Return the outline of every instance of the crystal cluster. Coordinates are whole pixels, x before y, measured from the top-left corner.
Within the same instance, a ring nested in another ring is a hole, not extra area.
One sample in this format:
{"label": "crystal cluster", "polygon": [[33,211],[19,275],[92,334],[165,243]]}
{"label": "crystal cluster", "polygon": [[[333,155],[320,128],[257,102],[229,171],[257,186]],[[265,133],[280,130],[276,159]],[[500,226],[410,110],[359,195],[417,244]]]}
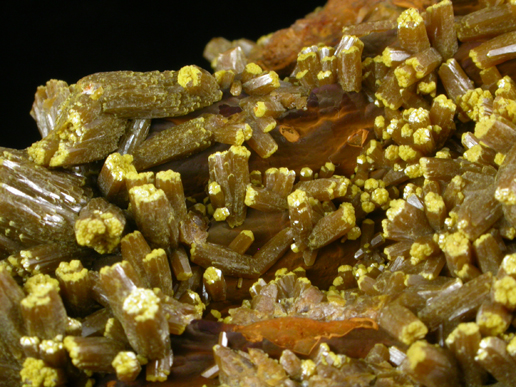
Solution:
{"label": "crystal cluster", "polygon": [[55,79],[38,88],[31,113],[43,138],[26,150],[0,149],[0,386],[81,386],[162,382],[166,385],[281,386],[516,386],[516,92],[516,1],[481,1],[477,3],[442,1],[409,2],[332,0],[292,26],[255,41],[214,38],[203,52],[215,71],[188,65],[177,71],[139,73],[126,71],[92,74],[71,85]]}

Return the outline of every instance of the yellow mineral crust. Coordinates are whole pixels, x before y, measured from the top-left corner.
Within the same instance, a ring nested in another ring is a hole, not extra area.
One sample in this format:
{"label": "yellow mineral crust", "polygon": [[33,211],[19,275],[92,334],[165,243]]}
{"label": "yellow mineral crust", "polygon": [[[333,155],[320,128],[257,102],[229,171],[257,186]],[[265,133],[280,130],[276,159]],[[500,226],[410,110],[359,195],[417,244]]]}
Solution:
{"label": "yellow mineral crust", "polygon": [[140,364],[134,352],[126,351],[120,351],[112,361],[112,365],[116,372],[119,377],[123,375],[130,375],[134,374],[138,375],[141,369]]}
{"label": "yellow mineral crust", "polygon": [[440,151],[436,152],[435,158],[447,159],[451,159],[451,154],[449,149],[447,148],[442,148]]}
{"label": "yellow mineral crust", "polygon": [[341,208],[343,208],[342,220],[348,224],[354,226],[356,223],[355,211],[354,208],[351,203],[345,203],[341,204]]}
{"label": "yellow mineral crust", "polygon": [[495,110],[494,112],[500,115],[504,116],[508,118],[513,122],[516,122],[516,100],[514,99],[509,99],[502,97],[501,97],[495,101]]}
{"label": "yellow mineral crust", "polygon": [[349,54],[353,53],[357,53],[362,52],[364,46],[362,41],[358,40],[357,39],[354,43],[354,45],[347,49],[344,49],[340,52],[343,53]]}
{"label": "yellow mineral crust", "polygon": [[254,114],[259,118],[264,116],[267,111],[268,110],[266,105],[265,102],[264,102],[261,101],[257,102],[254,108]]}
{"label": "yellow mineral crust", "polygon": [[415,321],[405,326],[404,326],[400,334],[399,339],[405,344],[409,345],[417,339],[425,337],[428,332],[428,330],[424,323],[420,321]]}
{"label": "yellow mineral crust", "polygon": [[220,185],[216,182],[211,182],[208,187],[208,193],[211,195],[216,195],[222,192],[222,189]]}
{"label": "yellow mineral crust", "polygon": [[371,200],[380,206],[382,206],[388,203],[390,198],[389,193],[385,188],[376,188],[372,193]]}
{"label": "yellow mineral crust", "polygon": [[324,81],[326,79],[330,79],[332,75],[332,71],[328,70],[326,71],[320,71],[317,75],[317,79],[320,81]]}
{"label": "yellow mineral crust", "polygon": [[65,264],[61,263],[55,273],[59,273],[59,277],[65,282],[74,282],[82,280],[88,275],[88,269],[84,268],[79,260],[72,260],[68,265],[65,261]]}
{"label": "yellow mineral crust", "polygon": [[415,161],[416,161],[418,156],[418,152],[415,149],[408,145],[402,145],[400,146],[399,147],[399,157],[403,160],[408,162]]}
{"label": "yellow mineral crust", "polygon": [[29,357],[25,359],[22,370],[19,372],[22,379],[23,386],[36,386],[47,387],[62,386],[63,378],[59,370],[47,366],[43,360],[42,360]]}
{"label": "yellow mineral crust", "polygon": [[301,367],[302,377],[307,379],[316,373],[316,365],[312,360],[308,359],[306,360],[302,360]]}
{"label": "yellow mineral crust", "polygon": [[352,271],[353,267],[349,265],[342,265],[338,267],[338,273],[343,273],[348,271]]}
{"label": "yellow mineral crust", "polygon": [[247,206],[252,206],[256,204],[256,197],[258,196],[258,192],[257,191],[252,185],[248,185],[246,190],[246,194],[245,199],[244,201]]}
{"label": "yellow mineral crust", "polygon": [[271,83],[272,87],[277,88],[281,87],[280,86],[280,80],[278,74],[274,71],[270,71],[269,74],[271,81]]}
{"label": "yellow mineral crust", "polygon": [[493,297],[494,301],[500,303],[509,309],[512,310],[516,309],[516,280],[510,276],[506,276],[501,279],[495,280],[493,287]]}
{"label": "yellow mineral crust", "polygon": [[41,284],[34,287],[31,293],[21,301],[21,305],[29,309],[35,308],[35,307],[48,305],[52,302],[50,296],[47,294],[55,287],[50,284]]}
{"label": "yellow mineral crust", "polygon": [[473,278],[477,275],[478,275],[478,270],[476,267],[469,263],[464,263],[460,269],[461,270],[455,270],[454,272],[458,278],[462,279],[466,281]]}
{"label": "yellow mineral crust", "polygon": [[421,363],[425,361],[426,357],[426,353],[425,348],[432,345],[424,341],[417,341],[411,345],[407,352],[407,357],[409,360],[409,367],[413,370]]}
{"label": "yellow mineral crust", "polygon": [[[63,165],[65,162],[70,153],[70,151],[67,147],[65,143],[60,143],[57,150],[55,152],[50,160],[49,165],[51,167],[57,167]],[[35,158],[36,163],[38,159],[39,158]]]}
{"label": "yellow mineral crust", "polygon": [[405,64],[412,67],[416,73],[416,78],[420,79],[421,78],[425,76],[425,75],[424,71],[421,71],[422,67],[424,70],[424,66],[421,63],[419,59],[420,58],[415,57],[414,58],[410,58],[405,61]]}
{"label": "yellow mineral crust", "polygon": [[156,201],[166,196],[165,195],[164,191],[156,188],[153,184],[144,184],[146,185],[137,186],[130,189],[130,194],[134,197],[137,204],[144,203],[151,203]]}
{"label": "yellow mineral crust", "polygon": [[440,94],[433,99],[433,104],[438,104],[442,107],[454,111],[456,110],[456,106],[454,102],[450,99],[448,99],[446,95],[442,94]]}
{"label": "yellow mineral crust", "polygon": [[386,125],[385,121],[385,117],[381,115],[379,116],[377,116],[374,121],[374,126],[383,129],[385,129]]}
{"label": "yellow mineral crust", "polygon": [[274,145],[268,152],[261,156],[265,159],[273,155],[278,149],[278,145],[276,144],[274,144]]}
{"label": "yellow mineral crust", "polygon": [[150,261],[156,259],[156,258],[166,254],[166,253],[163,249],[159,248],[160,249],[156,249],[152,250],[149,254],[147,254],[143,260],[146,261]]}
{"label": "yellow mineral crust", "polygon": [[486,240],[492,237],[493,236],[489,234],[485,234],[483,235],[482,235],[475,240],[474,243],[475,246],[479,246],[485,242]]}
{"label": "yellow mineral crust", "polygon": [[335,278],[334,279],[332,284],[335,286],[339,286],[343,284],[344,284],[344,279],[341,277],[339,276]]}
{"label": "yellow mineral crust", "polygon": [[516,194],[513,189],[509,188],[504,188],[498,187],[495,192],[495,198],[502,203],[508,205],[515,205],[516,203]]}
{"label": "yellow mineral crust", "polygon": [[260,75],[263,71],[261,67],[257,64],[253,62],[246,64],[245,71],[248,73],[254,75]]}
{"label": "yellow mineral crust", "polygon": [[104,165],[111,171],[114,177],[118,181],[122,181],[125,174],[129,172],[137,172],[135,168],[132,163],[133,161],[133,156],[129,154],[123,155],[118,154],[120,153],[113,153],[106,158]]}
{"label": "yellow mineral crust", "polygon": [[[386,47],[382,53],[381,60],[378,58],[379,60],[378,61],[385,64],[389,68],[393,66],[392,56],[393,58],[392,52],[394,49],[390,47]],[[369,59],[371,58],[366,58]]]}
{"label": "yellow mineral crust", "polygon": [[442,247],[445,252],[451,256],[459,256],[465,253],[468,249],[469,241],[466,236],[459,232],[455,232],[457,233],[450,234],[445,240],[444,246]]}
{"label": "yellow mineral crust", "polygon": [[59,292],[60,288],[59,282],[57,279],[53,278],[46,274],[41,274],[41,273],[28,278],[24,285],[24,289],[28,294],[33,293],[37,289],[43,284],[47,284],[55,288],[55,290]]}
{"label": "yellow mineral crust", "polygon": [[484,137],[487,133],[488,134],[490,129],[496,121],[496,117],[491,117],[487,119],[479,122],[478,121],[475,127],[475,135],[480,138]]}
{"label": "yellow mineral crust", "polygon": [[249,238],[253,241],[255,240],[255,238],[254,233],[250,230],[244,230],[240,233],[243,234]]}
{"label": "yellow mineral crust", "polygon": [[370,213],[374,211],[376,207],[375,207],[374,203],[370,202],[362,202],[361,205],[362,210],[367,213]]}
{"label": "yellow mineral crust", "polygon": [[473,90],[469,90],[462,96],[457,99],[458,104],[463,111],[467,113],[469,117],[478,122],[482,116],[486,115],[486,112],[484,110],[484,101],[488,101],[492,106],[493,98],[489,90],[483,90],[478,88]]}
{"label": "yellow mineral crust", "polygon": [[308,70],[304,70],[299,72],[296,74],[296,79],[299,80],[303,78],[308,72]]}
{"label": "yellow mineral crust", "polygon": [[213,216],[216,221],[224,221],[230,214],[230,212],[228,208],[227,207],[223,207],[221,208],[217,208],[214,212]]}
{"label": "yellow mineral crust", "polygon": [[434,81],[426,82],[422,80],[418,84],[418,92],[422,94],[428,94],[432,96],[434,96],[437,88],[436,82]]}
{"label": "yellow mineral crust", "polygon": [[66,336],[63,342],[64,346],[68,352],[71,359],[74,364],[75,365],[76,365],[80,364],[80,360],[78,359],[80,347],[75,343],[74,337],[70,336]]}
{"label": "yellow mineral crust", "polygon": [[156,174],[156,178],[158,178],[164,181],[171,182],[181,182],[181,174],[170,169],[165,171],[161,171]]}
{"label": "yellow mineral crust", "polygon": [[450,347],[456,340],[460,340],[463,335],[467,336],[471,336],[479,334],[479,326],[473,322],[467,323],[460,323],[448,336],[445,341],[447,346]]}
{"label": "yellow mineral crust", "polygon": [[364,183],[364,189],[370,191],[371,191],[379,187],[379,181],[375,179],[367,179]]}
{"label": "yellow mineral crust", "polygon": [[432,136],[431,133],[432,129],[430,128],[421,128],[415,131],[413,136],[414,140],[414,143],[418,145],[423,145],[428,143],[432,140]]}
{"label": "yellow mineral crust", "polygon": [[37,146],[33,145],[30,149],[30,155],[34,162],[39,165],[44,165],[42,164],[48,163],[49,159],[48,150],[46,150],[44,146]]}
{"label": "yellow mineral crust", "polygon": [[508,275],[513,276],[511,277],[516,277],[516,253],[514,253],[505,256],[501,264],[501,269]]}
{"label": "yellow mineral crust", "polygon": [[400,66],[394,70],[396,78],[400,87],[408,87],[411,82],[411,80],[413,73],[414,72],[410,71],[402,66]]}
{"label": "yellow mineral crust", "polygon": [[483,329],[483,331],[489,332],[489,335],[496,336],[505,332],[506,328],[505,322],[504,322],[502,317],[498,314],[489,312],[483,313],[482,319],[478,322],[479,326]]}
{"label": "yellow mineral crust", "polygon": [[483,149],[481,145],[477,144],[472,147],[466,151],[464,153],[464,158],[469,161],[472,162],[481,162],[481,157],[483,153]]}
{"label": "yellow mineral crust", "polygon": [[414,242],[411,247],[410,252],[411,258],[411,262],[414,266],[415,265],[422,261],[426,259],[433,254],[434,250],[430,243],[422,243]]}
{"label": "yellow mineral crust", "polygon": [[300,53],[298,56],[297,61],[300,62],[312,59],[316,60],[317,56],[318,55],[314,52],[308,52],[304,53]]}
{"label": "yellow mineral crust", "polygon": [[412,164],[407,166],[404,171],[406,175],[407,176],[412,179],[413,179],[424,176],[423,175],[423,171],[420,165],[416,164]]}
{"label": "yellow mineral crust", "polygon": [[[276,120],[271,117],[269,117],[269,123],[268,123],[262,128],[264,133],[268,133],[274,129],[276,128],[277,124]],[[249,140],[251,138],[252,134],[252,129],[247,123],[244,128],[244,130],[245,140]],[[264,120],[266,119],[268,118],[264,118]]]}
{"label": "yellow mineral crust", "polygon": [[92,246],[97,238],[102,237],[102,243],[95,243],[95,250],[102,254],[109,253],[119,244],[125,225],[111,213],[102,213],[99,211],[94,211],[100,219],[86,219],[77,221],[75,225],[76,233],[76,238],[79,245],[86,246]]}
{"label": "yellow mineral crust", "polygon": [[252,128],[247,124],[245,124],[245,131],[242,129],[238,130],[238,131],[235,138],[235,145],[241,145],[245,142],[244,141],[250,138],[250,135],[249,137],[245,134],[250,132],[249,131],[250,129],[251,133],[252,136]]}
{"label": "yellow mineral crust", "polygon": [[58,341],[50,340],[44,340],[40,343],[39,347],[42,352],[46,354],[53,355],[54,355],[63,350],[64,348],[62,343]]}
{"label": "yellow mineral crust", "polygon": [[424,23],[424,21],[422,17],[417,10],[413,8],[410,8],[405,11],[401,13],[397,20],[398,26],[402,26],[406,28],[409,27],[413,26],[415,24],[419,24]]}
{"label": "yellow mineral crust", "polygon": [[506,349],[509,354],[514,358],[516,355],[516,337],[512,338],[508,345]]}
{"label": "yellow mineral crust", "polygon": [[445,210],[445,205],[444,201],[442,197],[436,193],[432,192],[430,192],[424,197],[425,207],[428,212],[435,213],[440,213]]}
{"label": "yellow mineral crust", "polygon": [[401,129],[401,135],[403,138],[407,138],[407,139],[413,136],[413,130],[410,126],[409,124],[404,124]]}
{"label": "yellow mineral crust", "polygon": [[251,153],[245,146],[232,146],[229,150],[229,152],[233,153],[235,155],[243,157],[248,158],[250,157]]}
{"label": "yellow mineral crust", "polygon": [[481,340],[478,351],[477,350],[477,355],[475,358],[475,360],[484,360],[489,357],[489,350],[487,349],[489,345],[489,338],[485,338]]}
{"label": "yellow mineral crust", "polygon": [[387,160],[393,161],[397,160],[399,157],[399,147],[395,145],[389,145],[385,150],[385,156]]}
{"label": "yellow mineral crust", "polygon": [[[298,189],[293,192],[287,197],[288,205],[294,207],[300,207],[302,203],[306,203],[308,201],[308,197],[306,192]],[[300,211],[307,211],[307,209],[303,207],[304,208],[300,208]]]}
{"label": "yellow mineral crust", "polygon": [[109,318],[106,323],[105,325],[104,332],[104,337],[109,338],[114,338],[113,332],[120,327],[120,322],[114,318]]}
{"label": "yellow mineral crust", "polygon": [[123,310],[131,315],[135,315],[135,321],[142,322],[156,319],[156,316],[159,311],[160,303],[160,299],[156,296],[152,290],[148,289],[139,288],[134,290],[133,290],[125,300],[123,304]]}
{"label": "yellow mineral crust", "polygon": [[360,200],[362,203],[367,202],[370,200],[370,196],[372,196],[367,192],[362,192],[360,196]]}
{"label": "yellow mineral crust", "polygon": [[[505,159],[505,154],[501,153],[497,153],[495,157],[494,161],[498,166],[502,165]],[[495,193],[496,195],[496,192]]]}
{"label": "yellow mineral crust", "polygon": [[191,88],[195,88],[200,87],[202,74],[200,70],[195,66],[184,66],[179,70],[178,75],[178,82],[183,88],[187,89]]}
{"label": "yellow mineral crust", "polygon": [[216,268],[212,266],[211,266],[206,269],[206,270],[203,275],[205,279],[209,284],[213,284],[219,281],[220,281],[222,273],[221,270]]}
{"label": "yellow mineral crust", "polygon": [[235,74],[233,70],[221,70],[217,71],[213,74],[218,84],[221,88],[222,89],[230,87],[235,77]]}
{"label": "yellow mineral crust", "polygon": [[401,199],[390,200],[390,207],[387,211],[387,219],[391,221],[395,221],[393,220],[403,211],[406,204],[405,200]]}

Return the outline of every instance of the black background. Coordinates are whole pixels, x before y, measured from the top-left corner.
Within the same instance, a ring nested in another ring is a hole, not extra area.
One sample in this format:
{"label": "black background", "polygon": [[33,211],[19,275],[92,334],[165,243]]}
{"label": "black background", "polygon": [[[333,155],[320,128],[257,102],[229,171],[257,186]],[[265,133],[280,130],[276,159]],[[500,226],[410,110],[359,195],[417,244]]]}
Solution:
{"label": "black background", "polygon": [[85,0],[64,2],[35,0],[31,1],[5,1],[0,5],[1,19],[1,74],[0,93],[1,99],[0,146],[18,148],[23,148],[38,140],[39,136],[35,123],[29,114],[37,86],[52,78],[64,80],[70,84],[89,74],[102,71],[127,70],[142,71],[178,69],[184,65],[195,64],[210,70],[209,64],[202,56],[204,46],[213,37],[222,36],[230,40],[245,38],[255,40],[263,35],[289,26],[297,19],[313,11],[316,7],[324,5],[324,0],[298,1],[271,0],[251,1],[184,1],[170,0],[165,2],[149,1],[142,2]]}

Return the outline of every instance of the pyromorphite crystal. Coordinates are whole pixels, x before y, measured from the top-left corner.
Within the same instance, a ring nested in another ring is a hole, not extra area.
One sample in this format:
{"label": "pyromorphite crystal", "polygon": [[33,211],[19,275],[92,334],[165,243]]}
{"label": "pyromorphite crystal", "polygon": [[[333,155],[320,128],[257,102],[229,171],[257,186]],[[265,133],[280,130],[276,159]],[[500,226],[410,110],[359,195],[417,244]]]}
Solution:
{"label": "pyromorphite crystal", "polygon": [[87,371],[100,372],[113,372],[113,368],[111,364],[117,353],[124,348],[124,343],[115,341],[104,337],[78,337],[68,336],[64,339],[63,343],[73,364],[80,369]]}
{"label": "pyromorphite crystal", "polygon": [[42,284],[35,287],[32,293],[27,296],[20,302],[22,314],[26,323],[28,333],[32,336],[37,336],[42,339],[53,339],[58,335],[64,335],[67,323],[67,313],[57,289],[52,284]]}
{"label": "pyromorphite crystal", "polygon": [[177,246],[179,230],[178,229],[178,221],[174,216],[174,212],[163,190],[157,188],[152,184],[145,184],[143,185],[134,187],[130,189],[129,193],[131,205],[133,209],[136,222],[147,240],[154,245],[165,248],[170,246],[175,247]]}
{"label": "pyromorphite crystal", "polygon": [[74,165],[102,159],[118,148],[118,143],[128,126],[128,122],[126,118],[152,118],[183,115],[218,101],[222,94],[214,77],[204,70],[193,66],[188,66],[177,72],[172,71],[141,73],[126,71],[93,74],[78,81],[73,92],[59,107],[60,111],[53,129],[44,139],[36,143],[29,149],[29,153],[36,163],[52,167]]}
{"label": "pyromorphite crystal", "polygon": [[128,120],[116,116],[103,114],[100,100],[94,99],[94,95],[85,94],[77,86],[74,91],[63,105],[61,111],[54,128],[44,139],[35,143],[28,149],[28,153],[37,164],[55,167],[81,164],[102,159],[117,148],[119,140],[124,133],[128,124]]}
{"label": "pyromorphite crystal", "polygon": [[206,71],[195,66],[187,66],[178,71],[168,71],[160,72],[156,71],[144,73],[128,71],[120,71],[94,74],[83,78],[77,82],[77,86],[86,93],[100,102],[104,113],[113,113],[120,117],[141,118],[152,118],[176,116],[182,115],[211,104],[219,100],[222,94],[214,77]]}
{"label": "pyromorphite crystal", "polygon": [[0,157],[0,224],[4,234],[10,239],[20,242],[20,247],[53,241],[69,241],[74,239],[73,225],[79,212],[89,199],[90,193],[89,188],[83,187],[85,182],[82,178],[69,174],[52,171],[37,165],[27,159],[24,154],[13,151],[3,151]]}
{"label": "pyromorphite crystal", "polygon": [[170,351],[169,330],[167,320],[159,299],[152,290],[148,289],[137,288],[132,290],[128,296],[124,300],[122,308],[122,324],[127,335],[129,342],[138,353],[146,358],[154,360],[163,358]]}
{"label": "pyromorphite crystal", "polygon": [[204,118],[198,118],[186,122],[182,124],[165,130],[141,143],[134,151],[134,164],[137,170],[143,170],[169,161],[183,158],[199,152],[207,148],[211,145],[212,133],[205,128],[205,122]]}
{"label": "pyromorphite crystal", "polygon": [[92,284],[93,286],[92,279],[89,273],[88,269],[84,268],[79,260],[73,260],[69,262],[61,262],[55,273],[61,288],[61,294],[66,307],[71,311],[73,315],[81,316],[91,312],[96,307],[91,296]]}
{"label": "pyromorphite crystal", "polygon": [[453,361],[442,348],[430,344],[424,341],[417,341],[408,349],[407,353],[408,367],[407,371],[419,382],[432,387],[443,386],[455,386],[459,384],[459,375]]}
{"label": "pyromorphite crystal", "polygon": [[31,116],[35,119],[42,138],[46,137],[54,128],[62,106],[70,95],[70,93],[73,88],[63,81],[53,79],[48,81],[45,86],[39,86],[35,95],[35,100],[32,107]]}
{"label": "pyromorphite crystal", "polygon": [[134,352],[124,351],[120,351],[113,360],[112,365],[116,372],[118,379],[125,382],[131,382],[135,380],[141,371],[141,366]]}

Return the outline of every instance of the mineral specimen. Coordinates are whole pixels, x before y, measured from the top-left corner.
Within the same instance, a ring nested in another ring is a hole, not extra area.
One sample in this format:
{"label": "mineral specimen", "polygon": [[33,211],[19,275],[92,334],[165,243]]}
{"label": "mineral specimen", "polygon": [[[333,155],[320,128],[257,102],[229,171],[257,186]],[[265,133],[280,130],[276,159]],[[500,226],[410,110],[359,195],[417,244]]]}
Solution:
{"label": "mineral specimen", "polygon": [[53,79],[37,89],[31,114],[43,138],[24,151],[0,148],[0,385],[53,386],[125,383],[138,386],[163,382],[167,385],[282,386],[513,386],[516,382],[515,312],[516,308],[516,83],[514,77],[516,2],[510,1],[360,1],[333,0],[290,27],[255,41],[214,38],[204,50],[215,74],[191,65],[175,71],[141,73],[124,71],[88,75],[72,85]]}

